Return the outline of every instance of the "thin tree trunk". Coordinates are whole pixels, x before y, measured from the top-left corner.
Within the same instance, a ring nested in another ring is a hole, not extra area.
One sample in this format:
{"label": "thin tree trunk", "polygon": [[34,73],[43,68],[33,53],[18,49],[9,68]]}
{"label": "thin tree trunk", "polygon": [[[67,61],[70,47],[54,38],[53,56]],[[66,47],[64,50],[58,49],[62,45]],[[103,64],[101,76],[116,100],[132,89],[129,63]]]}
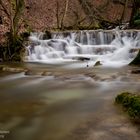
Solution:
{"label": "thin tree trunk", "polygon": [[58,0],[57,0],[56,4],[57,8],[56,6],[56,12],[57,24],[57,28],[60,29],[60,25],[59,16],[59,4]]}
{"label": "thin tree trunk", "polygon": [[[10,18],[9,16],[10,22],[10,31],[12,35],[14,33],[14,29],[13,16],[13,11],[12,6],[10,6],[9,8],[9,12]],[[12,5],[12,2],[11,2],[8,4]]]}
{"label": "thin tree trunk", "polygon": [[63,31],[64,25],[64,21],[66,17],[67,12],[69,3],[69,0],[66,0],[65,3],[65,8],[64,13],[61,20],[61,28]]}
{"label": "thin tree trunk", "polygon": [[125,17],[128,5],[128,0],[125,0],[125,5],[124,6],[122,15],[120,20],[121,24],[125,19]]}

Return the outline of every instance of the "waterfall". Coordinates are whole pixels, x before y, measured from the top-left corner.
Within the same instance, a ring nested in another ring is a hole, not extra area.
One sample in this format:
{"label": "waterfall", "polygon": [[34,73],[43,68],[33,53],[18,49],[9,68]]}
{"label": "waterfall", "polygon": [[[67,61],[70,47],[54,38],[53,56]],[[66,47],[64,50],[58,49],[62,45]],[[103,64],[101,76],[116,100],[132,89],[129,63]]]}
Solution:
{"label": "waterfall", "polygon": [[36,62],[46,64],[72,64],[80,66],[84,66],[86,62],[82,62],[85,60],[85,61],[89,61],[89,66],[94,66],[94,65],[97,61],[101,61],[102,66],[109,66],[118,67],[123,66],[129,64],[130,61],[135,57],[137,53],[134,49],[139,49],[140,45],[140,33],[137,31],[118,31],[114,30],[108,31],[100,30],[97,30],[93,31],[86,31],[60,32],[56,32],[52,33],[52,39],[44,40],[43,39],[43,33],[32,33],[29,39],[30,43],[28,47],[27,46],[28,54],[25,59],[26,62]]}

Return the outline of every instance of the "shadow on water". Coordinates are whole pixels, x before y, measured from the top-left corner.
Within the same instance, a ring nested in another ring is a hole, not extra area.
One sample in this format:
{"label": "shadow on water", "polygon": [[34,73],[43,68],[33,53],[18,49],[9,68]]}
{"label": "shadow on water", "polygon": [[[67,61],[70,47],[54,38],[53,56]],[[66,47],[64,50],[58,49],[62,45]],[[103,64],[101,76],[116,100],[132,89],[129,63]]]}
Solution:
{"label": "shadow on water", "polygon": [[66,69],[54,68],[50,67],[47,69],[50,74],[45,76],[37,75],[24,75],[24,73],[10,74],[1,74],[0,81],[0,129],[1,133],[4,131],[9,131],[9,134],[3,134],[6,140],[68,140],[115,140],[139,140],[140,136],[138,127],[133,125],[129,120],[129,118],[114,106],[114,99],[117,94],[123,91],[127,91],[140,92],[140,80],[137,75],[130,74],[132,67],[126,67],[117,69],[107,68],[99,68],[91,69],[93,68],[79,69]]}

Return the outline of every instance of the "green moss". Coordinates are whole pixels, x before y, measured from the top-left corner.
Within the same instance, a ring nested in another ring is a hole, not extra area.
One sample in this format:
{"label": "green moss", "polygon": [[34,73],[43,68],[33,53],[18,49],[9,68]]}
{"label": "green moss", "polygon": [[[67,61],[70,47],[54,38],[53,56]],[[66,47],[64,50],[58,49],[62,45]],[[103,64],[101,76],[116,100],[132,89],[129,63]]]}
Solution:
{"label": "green moss", "polygon": [[135,19],[134,24],[137,25],[135,26],[140,25],[140,19],[136,20]]}
{"label": "green moss", "polygon": [[2,59],[2,60],[6,62],[7,61],[21,62],[23,59],[23,57],[25,53],[25,44],[28,40],[28,38],[30,34],[29,32],[24,32],[19,35],[14,36],[14,37],[9,33],[6,34],[6,38],[7,37],[5,42],[1,48],[0,49],[0,56]]}
{"label": "green moss", "polygon": [[135,120],[138,120],[140,123],[140,95],[130,93],[126,92],[120,94],[116,97],[115,101],[116,103],[121,105],[126,111],[127,113],[128,111],[129,116]]}

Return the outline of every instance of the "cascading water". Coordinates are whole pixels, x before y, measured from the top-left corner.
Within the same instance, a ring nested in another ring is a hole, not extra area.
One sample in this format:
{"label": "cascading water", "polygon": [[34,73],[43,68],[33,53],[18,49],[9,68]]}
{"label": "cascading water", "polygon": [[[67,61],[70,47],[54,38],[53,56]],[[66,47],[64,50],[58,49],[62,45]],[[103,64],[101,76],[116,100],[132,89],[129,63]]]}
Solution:
{"label": "cascading water", "polygon": [[104,66],[109,66],[118,67],[126,65],[136,56],[136,51],[134,51],[134,49],[139,47],[140,45],[140,33],[135,31],[114,31],[116,30],[109,31],[105,31],[98,30],[94,31],[90,31],[68,32],[64,32],[52,33],[52,39],[44,40],[43,39],[43,33],[39,33],[41,34],[35,33],[31,34],[30,38],[31,44],[27,47],[28,51],[28,55],[26,57],[25,61],[28,62],[33,62],[47,64],[63,64],[67,66],[81,67],[85,67],[88,60],[88,66],[94,66],[94,64],[99,60],[103,67]]}

